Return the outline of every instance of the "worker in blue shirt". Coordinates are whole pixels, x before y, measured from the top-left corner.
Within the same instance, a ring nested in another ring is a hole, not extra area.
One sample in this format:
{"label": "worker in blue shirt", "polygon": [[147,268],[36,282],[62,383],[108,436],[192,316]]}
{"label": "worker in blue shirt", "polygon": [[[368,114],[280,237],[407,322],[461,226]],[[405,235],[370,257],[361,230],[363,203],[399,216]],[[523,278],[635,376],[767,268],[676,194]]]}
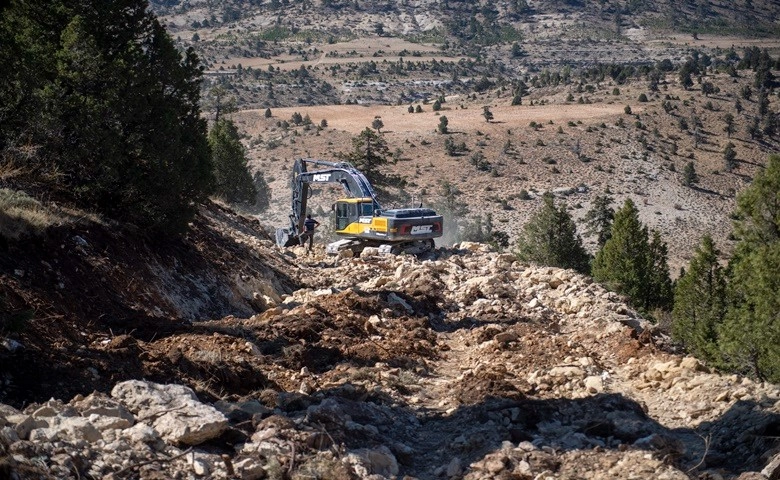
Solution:
{"label": "worker in blue shirt", "polygon": [[304,245],[307,239],[309,240],[309,245],[307,251],[311,251],[313,247],[313,240],[315,228],[321,224],[316,220],[312,218],[311,214],[308,214],[304,222],[304,229],[303,233],[299,236],[300,244]]}

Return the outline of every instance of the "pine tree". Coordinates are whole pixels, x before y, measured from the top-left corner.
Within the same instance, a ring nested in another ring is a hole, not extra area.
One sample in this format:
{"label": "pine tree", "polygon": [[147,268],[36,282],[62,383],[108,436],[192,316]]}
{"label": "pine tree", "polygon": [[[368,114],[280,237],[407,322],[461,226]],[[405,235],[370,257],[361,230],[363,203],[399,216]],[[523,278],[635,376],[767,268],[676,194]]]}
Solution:
{"label": "pine tree", "polygon": [[759,379],[780,382],[780,297],[778,293],[780,289],[780,155],[771,155],[764,171],[757,173],[751,186],[738,196],[734,234],[739,239],[729,266],[729,304],[726,320],[719,332],[721,339],[721,348],[729,364],[740,371],[749,372]]}
{"label": "pine tree", "polygon": [[493,120],[494,116],[492,112],[489,107],[489,106],[485,105],[487,106],[483,106],[483,114],[482,114],[485,119],[487,123],[489,123]]}
{"label": "pine tree", "polygon": [[437,125],[437,131],[438,129],[439,133],[446,134],[448,133],[448,120],[446,116],[441,116],[440,119],[438,127]]}
{"label": "pine tree", "polygon": [[[197,206],[211,191],[213,180],[205,123],[199,111],[201,66],[192,48],[181,53],[143,0],[114,0],[98,2],[45,2],[39,1],[15,2],[3,12],[0,30],[0,52],[14,51],[29,52],[16,59],[13,65],[26,74],[37,68],[41,70],[29,77],[30,84],[2,82],[0,100],[11,99],[14,109],[10,129],[3,132],[37,147],[38,172],[54,166],[58,174],[52,186],[73,197],[79,205],[98,210],[115,218],[165,232],[182,232],[195,213]],[[8,36],[9,28],[22,28],[16,35]]]}
{"label": "pine tree", "polygon": [[682,184],[687,187],[691,187],[698,182],[698,177],[693,162],[688,162],[685,166],[683,171],[682,178]]}
{"label": "pine tree", "polygon": [[365,128],[358,136],[352,139],[353,150],[346,154],[341,154],[340,157],[351,163],[362,172],[375,187],[381,187],[389,184],[388,182],[393,178],[382,174],[379,169],[390,162],[391,153],[384,138],[369,128]]}
{"label": "pine tree", "polygon": [[565,206],[555,207],[554,196],[548,192],[543,195],[543,206],[524,226],[517,243],[517,255],[522,260],[548,266],[574,269],[582,273],[588,273],[590,259],[582,244],[582,240],[576,231],[576,226]]}
{"label": "pine tree", "polygon": [[646,309],[657,308],[667,311],[671,310],[673,302],[673,288],[670,276],[668,264],[668,246],[662,241],[659,231],[653,230],[651,239],[649,245],[647,261],[648,274],[649,280],[646,292]]}
{"label": "pine tree", "polygon": [[723,151],[724,165],[725,171],[730,172],[737,166],[736,157],[737,155],[735,150],[735,146],[732,142],[728,142]]}
{"label": "pine tree", "polygon": [[637,208],[631,199],[627,199],[622,208],[615,213],[610,238],[596,255],[592,268],[593,278],[606,285],[609,289],[628,296],[634,306],[647,312],[655,308],[665,308],[670,302],[671,287],[666,260],[666,245],[660,240],[660,236],[654,234],[652,244],[649,240],[648,229],[639,221]]}
{"label": "pine tree", "polygon": [[672,335],[692,353],[699,358],[712,362],[717,362],[720,356],[718,351],[717,330],[725,318],[726,308],[726,284],[724,272],[719,262],[719,253],[711,237],[705,236],[698,247],[686,271],[677,281],[674,294],[674,307],[672,313]]}
{"label": "pine tree", "polygon": [[594,200],[591,208],[586,214],[584,219],[587,227],[587,233],[591,235],[596,235],[599,248],[603,247],[606,242],[610,237],[612,224],[615,212],[611,205],[614,200],[607,194],[602,196],[597,196]]}
{"label": "pine tree", "polygon": [[208,138],[212,153],[212,161],[214,166],[215,180],[215,193],[230,203],[239,204],[253,204],[256,199],[257,193],[252,177],[247,168],[247,160],[245,148],[241,143],[238,131],[234,123],[230,120],[222,119],[214,124],[209,134]]}

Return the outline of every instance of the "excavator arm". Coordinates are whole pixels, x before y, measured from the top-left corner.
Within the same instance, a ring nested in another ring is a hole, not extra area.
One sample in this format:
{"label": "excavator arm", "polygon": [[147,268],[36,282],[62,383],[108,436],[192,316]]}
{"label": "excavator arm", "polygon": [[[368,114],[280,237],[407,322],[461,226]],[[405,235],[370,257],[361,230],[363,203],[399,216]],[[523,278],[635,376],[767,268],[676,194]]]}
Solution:
{"label": "excavator arm", "polygon": [[[281,228],[276,230],[276,241],[279,246],[290,246],[298,243],[298,236],[302,233],[307,209],[307,202],[310,195],[310,185],[317,183],[339,183],[350,198],[370,198],[373,202],[374,211],[381,209],[375,193],[367,178],[362,173],[347,162],[330,162],[322,160],[300,158],[295,161],[291,178],[292,206],[290,216],[290,227],[286,229]],[[308,165],[323,167],[316,170],[309,170]]]}

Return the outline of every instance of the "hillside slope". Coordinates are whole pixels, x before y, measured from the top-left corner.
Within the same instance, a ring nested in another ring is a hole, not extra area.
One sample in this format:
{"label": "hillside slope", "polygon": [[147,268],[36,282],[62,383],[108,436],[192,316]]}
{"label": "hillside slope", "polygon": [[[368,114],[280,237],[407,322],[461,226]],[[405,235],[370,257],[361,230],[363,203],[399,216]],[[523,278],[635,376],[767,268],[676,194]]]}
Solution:
{"label": "hillside slope", "polygon": [[[740,478],[770,478],[780,430],[780,388],[733,375],[719,375],[692,358],[673,353],[666,339],[613,294],[572,271],[527,265],[475,243],[437,251],[426,259],[378,255],[369,248],[360,258],[324,257],[321,246],[310,256],[298,247],[280,254],[253,224],[212,205],[199,216],[193,233],[173,250],[157,250],[93,228],[60,236],[60,244],[81,238],[45,260],[58,275],[62,288],[39,289],[47,264],[16,256],[16,272],[3,262],[3,293],[14,307],[38,306],[34,319],[18,333],[4,337],[2,402],[14,404],[0,408],[0,467],[28,478],[397,478],[731,478],[766,469]],[[134,289],[115,280],[132,278],[147,288]],[[180,302],[171,301],[172,293],[187,289]],[[195,289],[209,277],[211,288]]]}
{"label": "hillside slope", "polygon": [[[213,203],[202,209],[186,236],[180,239],[152,242],[141,233],[130,231],[115,224],[89,222],[52,228],[44,235],[10,243],[0,257],[0,306],[2,310],[0,333],[14,332],[10,338],[21,347],[0,348],[0,400],[19,404],[53,397],[69,397],[80,392],[107,388],[118,380],[134,376],[150,375],[161,380],[169,380],[176,375],[169,371],[147,372],[133,349],[116,359],[111,354],[113,346],[129,337],[146,340],[188,330],[190,322],[221,318],[228,315],[249,316],[298,287],[293,275],[297,267],[270,249],[271,241],[258,223],[239,216]],[[9,313],[32,318],[18,325],[5,323]]]}

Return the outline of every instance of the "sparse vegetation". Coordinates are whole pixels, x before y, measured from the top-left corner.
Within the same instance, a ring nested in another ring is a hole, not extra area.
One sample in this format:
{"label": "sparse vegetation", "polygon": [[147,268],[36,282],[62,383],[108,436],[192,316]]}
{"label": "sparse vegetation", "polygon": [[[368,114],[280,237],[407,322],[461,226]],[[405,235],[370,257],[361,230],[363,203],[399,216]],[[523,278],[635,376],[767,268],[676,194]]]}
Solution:
{"label": "sparse vegetation", "polygon": [[590,258],[584,248],[580,237],[577,233],[575,224],[564,205],[557,207],[552,193],[547,193],[542,196],[543,203],[542,207],[524,226],[517,243],[517,256],[524,261],[564,268],[571,268],[583,273],[588,273]]}

